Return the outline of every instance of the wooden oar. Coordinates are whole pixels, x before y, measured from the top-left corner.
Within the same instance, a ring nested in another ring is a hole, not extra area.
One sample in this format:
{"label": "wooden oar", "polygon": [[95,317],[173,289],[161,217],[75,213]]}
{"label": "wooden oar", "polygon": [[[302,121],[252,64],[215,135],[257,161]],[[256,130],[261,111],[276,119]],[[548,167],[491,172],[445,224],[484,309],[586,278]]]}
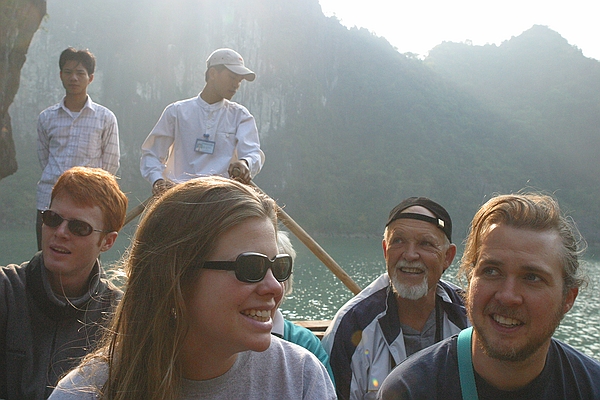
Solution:
{"label": "wooden oar", "polygon": [[[324,264],[343,284],[355,295],[359,293],[361,289],[352,279],[336,262],[310,235],[287,214],[281,207],[277,206],[277,214],[280,221]],[[250,185],[254,187],[261,192],[264,193],[254,182],[250,181]]]}
{"label": "wooden oar", "polygon": [[139,204],[128,212],[127,213],[125,219],[124,225],[126,225],[138,216],[143,212],[150,201],[152,200],[153,196],[148,197],[146,200]]}

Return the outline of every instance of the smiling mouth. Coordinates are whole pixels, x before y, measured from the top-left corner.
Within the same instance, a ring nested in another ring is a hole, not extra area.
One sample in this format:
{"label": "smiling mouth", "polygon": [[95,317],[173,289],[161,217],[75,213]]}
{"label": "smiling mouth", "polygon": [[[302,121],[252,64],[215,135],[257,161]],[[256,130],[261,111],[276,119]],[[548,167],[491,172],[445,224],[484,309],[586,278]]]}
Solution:
{"label": "smiling mouth", "polygon": [[253,309],[249,310],[243,311],[241,313],[246,316],[257,321],[262,322],[268,322],[271,318],[271,310],[260,310]]}
{"label": "smiling mouth", "polygon": [[504,327],[510,328],[523,325],[525,324],[522,321],[515,319],[507,317],[502,316],[497,314],[494,314],[491,316],[494,321]]}
{"label": "smiling mouth", "polygon": [[399,270],[404,273],[411,274],[421,274],[425,272],[422,269],[413,267],[403,267],[399,268]]}
{"label": "smiling mouth", "polygon": [[62,254],[71,254],[71,252],[65,249],[54,247],[50,246],[51,249],[56,252]]}

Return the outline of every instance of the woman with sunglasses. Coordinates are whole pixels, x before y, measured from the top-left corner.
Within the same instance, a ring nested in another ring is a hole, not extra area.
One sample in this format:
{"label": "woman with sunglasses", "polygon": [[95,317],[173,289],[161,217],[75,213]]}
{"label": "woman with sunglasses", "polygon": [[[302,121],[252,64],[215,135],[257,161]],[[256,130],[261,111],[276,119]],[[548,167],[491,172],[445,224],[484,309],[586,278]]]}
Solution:
{"label": "woman with sunglasses", "polygon": [[172,188],[149,207],[135,235],[124,267],[127,274],[125,293],[101,347],[59,383],[51,399],[247,399],[335,399],[335,391],[323,365],[308,351],[271,335],[272,314],[283,294],[283,283],[291,275],[292,263],[290,255],[277,254],[275,202],[244,185],[221,177],[209,177],[189,181]]}

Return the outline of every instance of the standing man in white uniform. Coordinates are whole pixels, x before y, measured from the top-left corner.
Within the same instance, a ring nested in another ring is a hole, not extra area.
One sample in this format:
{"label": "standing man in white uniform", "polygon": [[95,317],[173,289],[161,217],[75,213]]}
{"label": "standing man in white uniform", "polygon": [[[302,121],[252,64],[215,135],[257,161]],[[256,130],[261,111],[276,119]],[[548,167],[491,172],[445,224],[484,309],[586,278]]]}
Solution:
{"label": "standing man in white uniform", "polygon": [[176,102],[167,106],[159,120],[142,145],[142,154],[140,167],[142,176],[153,185],[153,192],[156,196],[176,183],[186,181],[197,176],[210,175],[232,176],[242,182],[247,183],[259,172],[262,166],[263,154],[260,149],[258,132],[254,118],[245,107],[235,102],[230,101],[240,87],[242,80],[253,81],[257,75],[245,66],[243,58],[234,50],[223,48],[214,51],[207,60],[206,83],[200,94],[196,97]]}

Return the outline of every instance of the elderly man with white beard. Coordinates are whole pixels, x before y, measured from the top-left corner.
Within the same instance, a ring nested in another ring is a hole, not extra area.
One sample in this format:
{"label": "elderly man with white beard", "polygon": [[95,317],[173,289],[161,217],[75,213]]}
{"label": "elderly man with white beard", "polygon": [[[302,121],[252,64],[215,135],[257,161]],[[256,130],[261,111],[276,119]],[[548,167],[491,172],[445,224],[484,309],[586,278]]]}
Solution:
{"label": "elderly man with white beard", "polygon": [[343,306],[337,313],[322,342],[330,357],[330,362],[335,378],[338,399],[375,399],[382,382],[396,365],[412,354],[458,332],[469,326],[460,288],[440,279],[445,270],[450,266],[456,254],[456,247],[452,242],[452,223],[448,212],[439,204],[425,197],[411,197],[404,200],[391,211],[385,229],[382,245],[387,271]]}

